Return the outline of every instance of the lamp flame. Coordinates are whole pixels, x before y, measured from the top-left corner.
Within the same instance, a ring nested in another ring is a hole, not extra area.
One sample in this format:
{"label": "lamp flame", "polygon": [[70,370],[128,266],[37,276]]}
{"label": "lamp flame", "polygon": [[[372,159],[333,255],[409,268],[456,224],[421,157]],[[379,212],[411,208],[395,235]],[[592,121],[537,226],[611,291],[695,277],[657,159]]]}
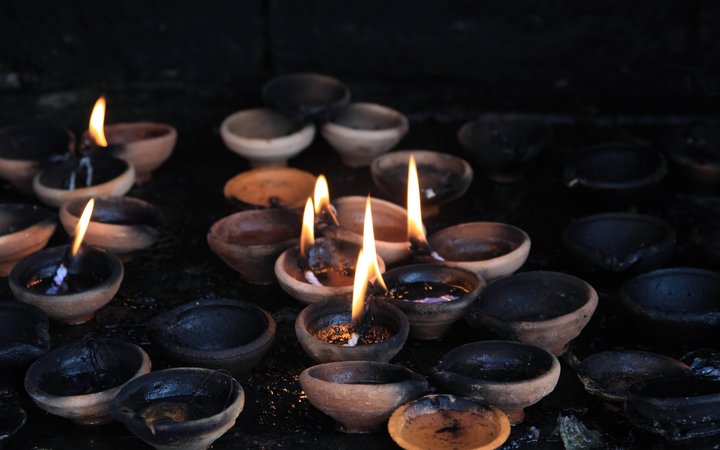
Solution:
{"label": "lamp flame", "polygon": [[326,178],[322,173],[317,177],[314,191],[314,195],[313,199],[315,208],[315,214],[319,214],[326,208],[330,208],[330,201],[329,190]]}
{"label": "lamp flame", "polygon": [[106,100],[104,96],[101,96],[96,102],[93,108],[90,119],[89,128],[89,133],[96,145],[103,147],[109,146],[104,133],[104,125],[106,106]]}
{"label": "lamp flame", "polygon": [[353,286],[352,307],[351,315],[353,324],[357,327],[362,319],[365,303],[365,299],[369,281],[374,271],[372,260],[367,255],[362,248],[359,252],[356,267]]}
{"label": "lamp flame", "polygon": [[73,243],[71,249],[71,256],[74,257],[76,256],[80,248],[82,242],[87,230],[92,214],[94,206],[94,199],[90,199],[86,205],[75,229],[75,233]]}
{"label": "lamp flame", "polygon": [[363,246],[364,254],[368,260],[372,263],[373,274],[384,290],[387,291],[387,287],[382,276],[379,266],[375,243],[371,204],[371,199],[369,195],[367,198],[365,211],[363,235]]}
{"label": "lamp flame", "polygon": [[420,197],[420,192],[417,168],[414,156],[411,154],[409,159],[408,170],[407,210],[407,234],[409,242],[427,243],[424,226],[422,221],[422,217]]}
{"label": "lamp flame", "polygon": [[303,257],[307,257],[310,247],[315,243],[314,232],[314,211],[312,198],[308,198],[304,209],[303,218],[300,241],[300,255]]}

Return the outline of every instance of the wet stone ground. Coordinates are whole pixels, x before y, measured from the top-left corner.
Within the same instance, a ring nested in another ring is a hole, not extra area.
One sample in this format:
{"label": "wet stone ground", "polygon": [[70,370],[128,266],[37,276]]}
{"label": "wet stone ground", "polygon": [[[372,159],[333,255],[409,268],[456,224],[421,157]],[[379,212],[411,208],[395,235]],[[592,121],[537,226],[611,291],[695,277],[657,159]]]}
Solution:
{"label": "wet stone ground", "polygon": [[[259,448],[372,449],[395,448],[386,431],[368,435],[346,435],[338,432],[333,421],[310,405],[297,382],[300,371],[313,364],[297,343],[292,325],[302,306],[276,286],[260,287],[248,285],[209,250],[205,237],[211,223],[236,210],[222,195],[223,183],[248,165],[224,147],[217,131],[223,117],[234,110],[259,104],[257,94],[222,90],[206,91],[172,86],[161,89],[127,88],[109,92],[109,122],[146,119],[172,123],[180,132],[175,154],[155,175],[153,180],[129,192],[162,208],[168,221],[156,246],[138,254],[125,265],[125,277],[117,297],[89,323],[74,327],[51,323],[52,346],[90,337],[111,337],[139,344],[150,354],[155,370],[168,366],[150,342],[144,323],[156,314],[193,299],[220,297],[248,300],[271,312],[278,325],[276,341],[267,356],[246,378],[240,380],[246,392],[246,405],[235,426],[212,446],[216,449]],[[525,422],[515,427],[504,449],[547,449],[564,448],[557,424],[572,415],[590,429],[599,431],[605,448],[643,449],[667,447],[662,440],[633,428],[620,412],[610,411],[603,403],[585,393],[572,368],[576,361],[594,352],[618,348],[639,348],[678,357],[699,346],[668,345],[642,333],[620,308],[616,294],[622,278],[609,278],[584,270],[568,261],[561,247],[560,232],[575,217],[606,210],[638,211],[662,217],[676,229],[679,243],[670,265],[710,267],[695,239],[699,225],[720,219],[720,199],[716,193],[687,185],[673,173],[656,194],[624,205],[606,205],[573,195],[562,184],[562,163],[567,155],[587,145],[617,139],[651,141],[664,129],[645,119],[643,126],[615,128],[556,124],[554,140],[530,175],[519,184],[501,185],[489,181],[477,167],[473,184],[462,199],[446,206],[439,217],[426,223],[430,231],[465,221],[490,220],[509,222],[526,230],[534,241],[530,257],[523,270],[558,270],[577,274],[594,284],[600,295],[600,306],[593,319],[562,361],[562,373],[557,390],[538,404],[527,409]],[[12,396],[28,410],[27,425],[6,448],[15,449],[138,449],[147,447],[118,424],[95,427],[81,427],[37,409],[23,392]],[[49,120],[81,131],[98,91],[90,90],[45,94],[21,93],[5,96],[6,104],[0,111],[1,125],[36,119]],[[348,169],[319,136],[311,147],[291,162],[291,166],[327,175],[332,196],[374,193],[368,169]],[[411,128],[400,148],[432,149],[462,155],[454,134],[468,115],[459,107],[448,114],[422,110],[410,114]],[[428,376],[443,354],[458,345],[491,337],[459,322],[447,338],[434,342],[409,341],[394,361]],[[2,185],[0,197],[4,201],[34,201]],[[0,282],[0,302],[13,298],[5,281]],[[60,230],[50,244],[64,243],[69,238]],[[404,104],[390,104],[403,110]],[[547,116],[554,121],[563,116]]]}

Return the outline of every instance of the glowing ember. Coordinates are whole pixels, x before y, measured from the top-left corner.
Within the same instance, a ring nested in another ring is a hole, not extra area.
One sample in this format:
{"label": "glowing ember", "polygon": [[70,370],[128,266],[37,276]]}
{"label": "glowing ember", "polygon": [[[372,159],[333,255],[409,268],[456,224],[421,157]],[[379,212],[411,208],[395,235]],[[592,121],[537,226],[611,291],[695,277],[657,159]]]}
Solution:
{"label": "glowing ember", "polygon": [[91,114],[89,126],[89,133],[95,144],[101,147],[107,147],[108,145],[104,132],[104,125],[106,106],[106,100],[104,96],[101,96],[96,102]]}

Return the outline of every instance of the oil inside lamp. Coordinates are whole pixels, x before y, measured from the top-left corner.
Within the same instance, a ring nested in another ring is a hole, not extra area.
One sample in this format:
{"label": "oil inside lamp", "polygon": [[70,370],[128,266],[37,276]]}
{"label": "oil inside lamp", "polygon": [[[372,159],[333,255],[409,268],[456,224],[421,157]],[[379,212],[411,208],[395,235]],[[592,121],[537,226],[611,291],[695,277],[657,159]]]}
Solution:
{"label": "oil inside lamp", "polygon": [[408,169],[407,202],[407,233],[411,251],[415,256],[428,256],[433,259],[443,261],[444,259],[430,248],[425,233],[425,228],[422,221],[422,215],[420,197],[420,189],[417,168],[414,156],[411,154],[409,158]]}
{"label": "oil inside lamp", "polygon": [[470,293],[467,289],[461,286],[423,281],[407,283],[391,287],[388,291],[387,295],[391,298],[397,300],[407,300],[419,303],[441,303],[454,301]]}

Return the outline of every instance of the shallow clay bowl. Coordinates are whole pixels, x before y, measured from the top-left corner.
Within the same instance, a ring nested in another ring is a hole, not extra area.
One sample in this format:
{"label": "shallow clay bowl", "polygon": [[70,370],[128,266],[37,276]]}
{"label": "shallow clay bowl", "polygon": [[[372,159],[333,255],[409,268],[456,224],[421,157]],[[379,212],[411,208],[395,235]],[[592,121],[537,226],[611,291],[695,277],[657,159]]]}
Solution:
{"label": "shallow clay bowl", "polygon": [[662,154],[654,149],[622,143],[610,143],[592,147],[575,154],[565,167],[564,178],[567,186],[573,188],[580,188],[597,193],[619,197],[637,194],[650,190],[661,182],[666,175],[668,170],[666,161]]}
{"label": "shallow clay bowl", "polygon": [[464,124],[458,133],[458,139],[461,145],[465,150],[469,160],[485,170],[489,177],[498,182],[513,182],[518,180],[522,177],[527,165],[533,161],[550,140],[552,136],[552,129],[546,122],[528,117],[488,114]]}
{"label": "shallow clay bowl", "polygon": [[605,400],[620,402],[626,400],[628,388],[636,382],[654,378],[680,376],[689,374],[690,370],[688,366],[672,358],[658,354],[640,351],[627,350],[629,351],[607,351],[594,354],[583,360],[577,371],[578,376],[585,386],[586,391]]}
{"label": "shallow clay bowl", "polygon": [[27,124],[12,126],[0,129],[0,177],[8,181],[17,189],[23,192],[31,192],[33,179],[42,166],[52,162],[67,159],[75,146],[75,138],[71,131],[56,126],[41,124]]}
{"label": "shallow clay bowl", "polygon": [[598,304],[597,292],[586,282],[576,277],[564,273],[539,271],[515,274],[490,283],[470,310],[468,317],[469,323],[478,328],[484,327],[499,336],[543,348],[557,355],[564,353],[570,341],[577,337],[590,320]]}
{"label": "shallow clay bowl", "polygon": [[268,81],[262,88],[263,99],[266,104],[294,117],[311,120],[322,119],[330,110],[347,104],[350,100],[350,91],[345,85],[335,78],[325,75],[314,73],[297,73],[278,76]]}
{"label": "shallow clay bowl", "polygon": [[444,394],[440,395],[427,395],[402,406],[393,413],[388,423],[388,430],[393,440],[404,450],[423,450],[430,449],[447,450],[456,449],[479,450],[492,450],[501,446],[510,435],[510,423],[507,416],[497,408],[471,399]]}
{"label": "shallow clay bowl", "polygon": [[452,393],[486,401],[500,408],[507,413],[513,424],[522,422],[525,408],[538,402],[553,391],[559,379],[560,365],[556,357],[549,352],[541,348],[517,342],[507,341],[483,341],[463,345],[452,350],[443,356],[433,377],[443,388]]}
{"label": "shallow clay bowl", "polygon": [[666,222],[654,217],[631,213],[607,213],[583,217],[567,227],[563,235],[563,244],[571,256],[587,266],[613,272],[623,272],[628,271],[641,272],[654,269],[663,265],[670,256],[674,248],[676,240],[675,232]]}
{"label": "shallow clay bowl", "polygon": [[662,141],[665,152],[672,162],[676,164],[686,178],[694,182],[707,185],[717,185],[720,181],[720,128],[716,125],[696,124],[690,127],[674,130],[664,137]]}
{"label": "shallow clay bowl", "polygon": [[232,427],[243,408],[245,400],[244,391],[238,382],[227,373],[200,368],[176,368],[153,372],[128,383],[117,396],[110,406],[110,413],[113,418],[122,423],[137,437],[157,449],[204,450]]}
{"label": "shallow clay bowl", "polygon": [[54,276],[57,268],[68,251],[67,245],[42,250],[23,259],[13,269],[9,278],[10,288],[15,298],[22,302],[33,305],[43,310],[51,319],[70,324],[79,324],[91,320],[97,311],[111,301],[119,289],[124,273],[123,264],[116,255],[93,247],[83,247],[68,269],[69,278],[79,274],[88,279],[87,285],[80,290],[63,294],[53,295],[28,287],[36,280]]}
{"label": "shallow clay bowl", "polygon": [[[45,168],[36,175],[33,181],[33,190],[40,200],[48,206],[58,208],[66,201],[77,198],[85,198],[99,196],[122,196],[131,189],[135,180],[135,171],[132,165],[121,159],[105,155],[89,156],[94,173],[91,186],[77,188],[73,190],[69,189],[69,181],[71,174],[76,167],[77,162],[73,160]],[[80,176],[76,186],[84,186],[84,180]]]}
{"label": "shallow clay bowl", "polygon": [[[124,255],[150,247],[156,242],[160,235],[159,229],[164,221],[162,214],[158,208],[147,202],[136,198],[126,197],[95,197],[95,203],[91,219],[83,242],[115,253]],[[69,235],[73,235],[80,217],[89,199],[83,198],[77,198],[64,203],[60,210],[60,219],[64,228]]]}
{"label": "shallow clay bowl", "polygon": [[462,319],[485,287],[485,281],[472,272],[456,267],[449,267],[439,264],[417,264],[398,267],[387,272],[383,277],[388,289],[414,283],[430,283],[450,285],[462,288],[466,293],[454,300],[448,302],[426,303],[388,297],[387,300],[406,314],[410,323],[410,338],[421,340],[432,340],[444,337],[450,330],[453,324]]}
{"label": "shallow clay bowl", "polygon": [[256,108],[237,112],[227,117],[223,122],[220,129],[221,135],[226,146],[235,153],[249,160],[252,167],[279,166],[286,166],[287,160],[297,155],[311,144],[315,134],[315,126],[311,123],[300,125],[277,111],[267,108]]}
{"label": "shallow clay bowl", "polygon": [[316,177],[307,172],[292,168],[273,168],[269,167],[250,170],[243,172],[229,180],[224,186],[224,195],[230,201],[242,207],[249,208],[261,208],[282,207],[292,209],[299,209],[303,207],[308,197],[313,195]]}
{"label": "shallow clay bowl", "polygon": [[637,276],[629,281],[621,288],[620,299],[623,306],[633,315],[655,328],[664,330],[659,336],[666,336],[669,340],[688,339],[714,334],[720,326],[720,275],[714,272],[695,268],[672,268],[658,270]]}
{"label": "shallow clay bowl", "polygon": [[525,263],[531,247],[531,240],[525,231],[511,225],[497,222],[470,222],[449,227],[436,232],[429,236],[428,241],[432,249],[445,259],[443,264],[472,271],[485,280],[490,281],[513,273]]}
{"label": "shallow clay bowl", "polygon": [[13,389],[17,386],[22,384],[22,379],[26,369],[33,361],[49,350],[50,342],[48,316],[41,310],[31,305],[14,301],[2,301],[0,305],[0,390]]}
{"label": "shallow clay bowl", "polygon": [[386,327],[393,334],[390,338],[382,342],[352,347],[328,343],[314,336],[317,331],[328,326],[347,324],[351,322],[351,299],[341,298],[331,298],[308,306],[301,311],[295,322],[295,330],[298,340],[305,351],[312,359],[320,363],[343,361],[372,361],[387,362],[395,356],[402,348],[408,336],[409,330],[409,324],[405,315],[397,308],[385,302],[373,302],[366,317],[371,317],[374,324]]}
{"label": "shallow clay bowl", "polygon": [[437,214],[441,205],[460,197],[467,191],[473,178],[473,170],[466,161],[451,155],[432,151],[418,150],[416,151],[399,151],[382,155],[374,159],[371,165],[371,172],[374,184],[383,193],[397,203],[405,204],[407,195],[407,183],[408,161],[411,154],[415,155],[421,193],[422,212],[424,216],[432,216]]}
{"label": "shallow clay bowl", "polygon": [[299,381],[311,404],[337,421],[342,432],[355,433],[372,432],[384,425],[394,410],[399,406],[422,395],[427,390],[428,384],[424,377],[400,366],[381,362],[363,361],[347,361],[321,364],[306,369],[300,374]]}
{"label": "shallow clay bowl", "polygon": [[274,270],[275,262],[281,253],[297,244],[302,221],[300,215],[295,211],[280,209],[268,209],[264,210],[252,210],[236,213],[226,217],[213,224],[208,233],[207,238],[208,243],[213,252],[221,258],[226,264],[239,273],[245,281],[254,284],[271,284],[277,281]]}
{"label": "shallow clay bowl", "polygon": [[328,142],[341,156],[343,163],[351,167],[360,167],[369,166],[375,157],[388,151],[393,147],[407,134],[409,127],[407,118],[396,110],[378,104],[368,103],[352,103],[333,112],[328,120],[322,127],[322,135]]}
{"label": "shallow clay bowl", "polygon": [[19,432],[25,424],[27,419],[27,414],[24,408],[20,406],[13,401],[4,399],[0,399],[0,449]]}
{"label": "shallow clay bowl", "polygon": [[27,373],[25,379],[25,389],[38,407],[52,414],[70,419],[81,425],[95,425],[109,422],[108,407],[123,386],[131,380],[149,372],[151,363],[147,354],[138,346],[122,341],[101,339],[70,344],[55,349],[33,363]]}
{"label": "shallow clay bowl", "polygon": [[47,209],[35,205],[8,203],[1,203],[0,208],[0,276],[7,276],[12,268],[20,259],[41,249],[46,246],[56,227],[56,215]]}
{"label": "shallow clay bowl", "polygon": [[223,369],[237,375],[241,375],[247,372],[258,363],[269,349],[275,337],[275,322],[267,312],[251,303],[228,299],[204,299],[184,304],[166,313],[154,317],[149,323],[154,344],[158,347],[178,365],[219,369]]}
{"label": "shallow clay bowl", "polygon": [[[376,249],[377,253],[388,266],[407,259],[410,255],[410,244],[407,239],[407,211],[396,204],[371,197],[371,205]],[[329,237],[349,242],[360,246],[362,244],[366,198],[361,196],[339,197],[332,202],[337,214],[335,214],[341,227],[324,234]]]}

